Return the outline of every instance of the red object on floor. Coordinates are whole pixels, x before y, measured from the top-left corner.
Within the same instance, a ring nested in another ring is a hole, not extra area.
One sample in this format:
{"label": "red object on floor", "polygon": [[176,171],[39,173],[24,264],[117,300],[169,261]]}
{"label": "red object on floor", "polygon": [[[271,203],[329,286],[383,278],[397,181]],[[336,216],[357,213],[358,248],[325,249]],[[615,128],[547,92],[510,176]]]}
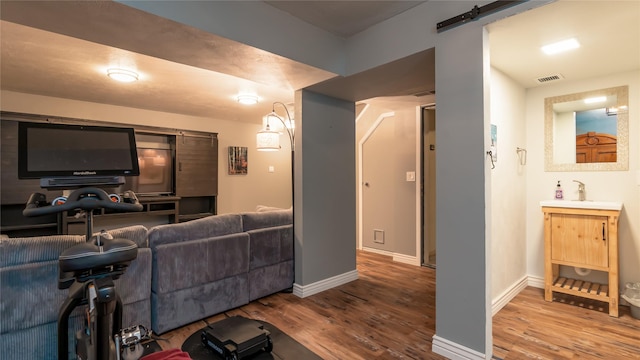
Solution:
{"label": "red object on floor", "polygon": [[188,353],[184,352],[179,349],[169,349],[171,350],[166,350],[158,352],[153,353],[143,357],[139,360],[178,360],[191,359]]}

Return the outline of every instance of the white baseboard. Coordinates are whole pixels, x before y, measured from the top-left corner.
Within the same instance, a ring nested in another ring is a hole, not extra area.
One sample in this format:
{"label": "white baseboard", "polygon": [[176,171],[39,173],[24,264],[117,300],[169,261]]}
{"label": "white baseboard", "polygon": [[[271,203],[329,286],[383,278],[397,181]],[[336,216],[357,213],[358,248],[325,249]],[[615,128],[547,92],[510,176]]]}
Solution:
{"label": "white baseboard", "polygon": [[440,337],[435,334],[432,339],[432,351],[437,354],[444,356],[449,359],[456,360],[485,360],[485,354],[479,352],[456,343]]}
{"label": "white baseboard", "polygon": [[348,272],[304,286],[294,283],[293,288],[293,294],[301,298],[313,295],[321,292],[344,284],[358,279],[358,274],[357,270],[353,270]]}
{"label": "white baseboard", "polygon": [[543,277],[533,276],[528,276],[528,286],[537,287],[535,288],[540,288],[544,289],[544,285],[545,285]]}
{"label": "white baseboard", "polygon": [[528,276],[525,275],[518,281],[492,301],[492,317],[500,310],[505,306],[516,296],[523,290],[527,287],[528,283]]}
{"label": "white baseboard", "polygon": [[412,256],[401,254],[395,254],[394,252],[393,257],[393,261],[407,264],[416,266],[420,266],[420,258],[419,260],[416,256]]}
{"label": "white baseboard", "polygon": [[369,247],[363,246],[362,250],[365,251],[383,255],[393,257],[393,254],[395,253],[385,250],[377,249]]}
{"label": "white baseboard", "polygon": [[390,251],[378,249],[367,247],[363,247],[362,250],[387,256],[390,256],[394,262],[398,262],[416,266],[421,266],[420,260],[417,256],[412,256],[396,253]]}

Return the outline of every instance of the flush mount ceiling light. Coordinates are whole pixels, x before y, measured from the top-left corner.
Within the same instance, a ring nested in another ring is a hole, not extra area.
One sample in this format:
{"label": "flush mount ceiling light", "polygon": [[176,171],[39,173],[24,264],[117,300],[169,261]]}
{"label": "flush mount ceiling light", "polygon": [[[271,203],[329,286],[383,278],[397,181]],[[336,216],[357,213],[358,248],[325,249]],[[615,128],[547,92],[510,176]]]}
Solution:
{"label": "flush mount ceiling light", "polygon": [[247,105],[253,105],[258,103],[259,99],[257,95],[249,94],[239,94],[236,99],[239,103]]}
{"label": "flush mount ceiling light", "polygon": [[572,39],[568,39],[554,43],[543,46],[541,49],[545,54],[550,55],[556,54],[562,52],[578,48],[580,47],[579,42],[574,38],[570,38]]}
{"label": "flush mount ceiling light", "polygon": [[586,104],[590,104],[604,102],[608,99],[607,98],[606,96],[601,96],[597,97],[593,97],[584,99],[584,103]]}
{"label": "flush mount ceiling light", "polygon": [[121,82],[133,82],[138,80],[138,73],[128,70],[117,68],[108,68],[107,71],[107,76],[112,79]]}

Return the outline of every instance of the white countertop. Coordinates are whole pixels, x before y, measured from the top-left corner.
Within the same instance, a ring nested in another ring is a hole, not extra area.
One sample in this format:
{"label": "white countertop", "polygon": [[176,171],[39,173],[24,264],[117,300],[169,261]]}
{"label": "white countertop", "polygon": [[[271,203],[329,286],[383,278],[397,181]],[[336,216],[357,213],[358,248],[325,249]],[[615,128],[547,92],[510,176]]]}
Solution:
{"label": "white countertop", "polygon": [[611,210],[621,210],[624,205],[620,202],[594,201],[587,200],[583,201],[571,200],[545,200],[540,202],[540,207],[552,207],[575,208],[588,209]]}

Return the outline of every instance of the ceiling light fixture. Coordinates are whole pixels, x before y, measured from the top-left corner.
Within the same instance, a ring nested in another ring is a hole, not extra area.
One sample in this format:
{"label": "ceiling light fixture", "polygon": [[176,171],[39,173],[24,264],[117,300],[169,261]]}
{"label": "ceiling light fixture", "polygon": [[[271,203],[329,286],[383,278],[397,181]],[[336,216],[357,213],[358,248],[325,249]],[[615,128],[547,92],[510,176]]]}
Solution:
{"label": "ceiling light fixture", "polygon": [[603,102],[607,100],[607,97],[605,96],[598,96],[600,97],[595,97],[583,99],[585,104],[590,104]]}
{"label": "ceiling light fixture", "polygon": [[241,94],[237,96],[237,101],[242,104],[249,105],[254,105],[258,103],[259,99],[257,95],[249,94]]}
{"label": "ceiling light fixture", "polygon": [[568,39],[554,43],[543,46],[541,49],[545,54],[550,55],[556,54],[562,52],[578,48],[580,47],[579,42],[574,38],[570,38],[572,39]]}
{"label": "ceiling light fixture", "polygon": [[133,82],[138,80],[138,73],[128,70],[117,68],[108,68],[107,71],[107,76],[112,79],[121,82],[127,82],[125,83]]}

